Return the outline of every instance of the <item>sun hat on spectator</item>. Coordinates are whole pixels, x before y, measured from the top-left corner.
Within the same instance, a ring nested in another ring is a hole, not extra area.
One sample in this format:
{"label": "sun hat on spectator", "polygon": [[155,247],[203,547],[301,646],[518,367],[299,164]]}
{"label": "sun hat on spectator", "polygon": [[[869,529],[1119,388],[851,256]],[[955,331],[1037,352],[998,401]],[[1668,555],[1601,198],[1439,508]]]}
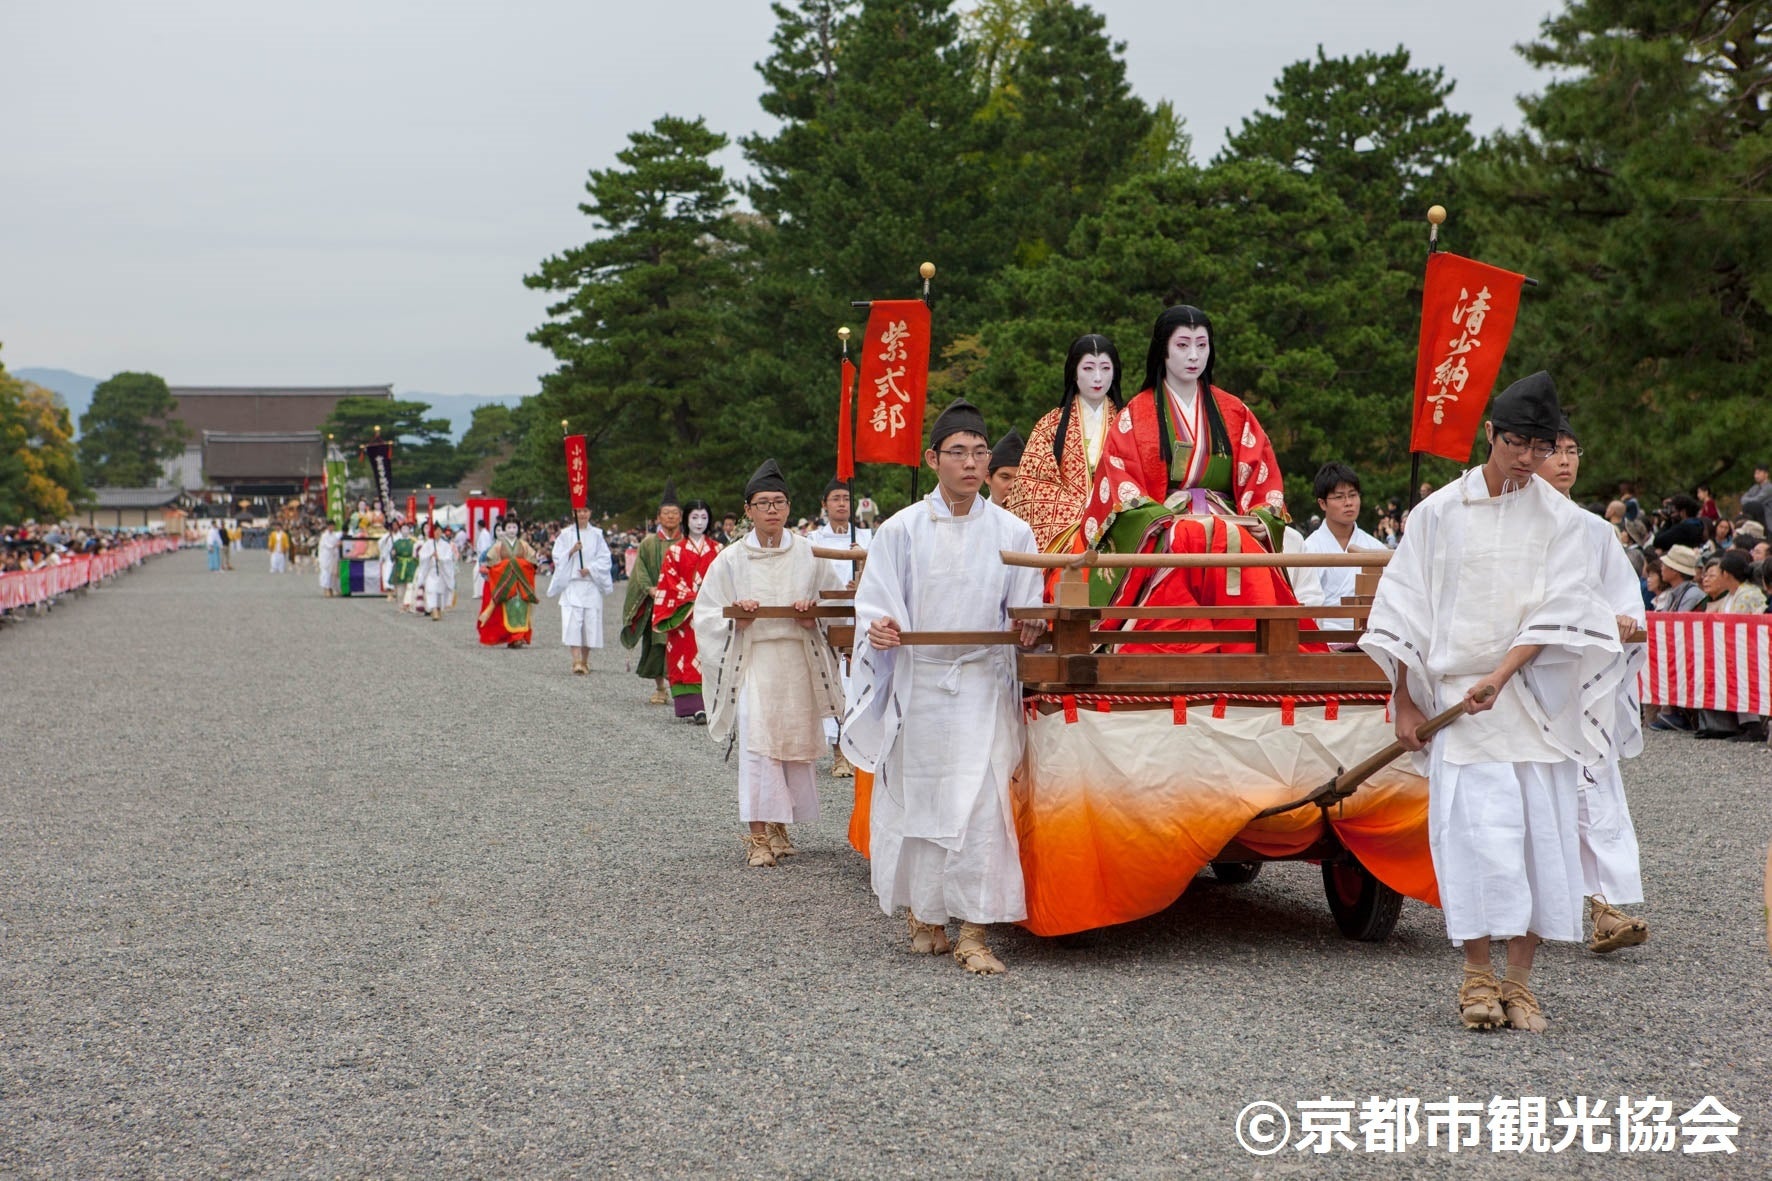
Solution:
{"label": "sun hat on spectator", "polygon": [[1750,537],[1757,541],[1767,540],[1765,527],[1761,522],[1750,520],[1742,522],[1734,527],[1737,534]]}
{"label": "sun hat on spectator", "polygon": [[1690,578],[1696,577],[1698,566],[1697,552],[1693,547],[1684,545],[1673,545],[1663,556],[1661,560],[1663,566],[1668,567]]}

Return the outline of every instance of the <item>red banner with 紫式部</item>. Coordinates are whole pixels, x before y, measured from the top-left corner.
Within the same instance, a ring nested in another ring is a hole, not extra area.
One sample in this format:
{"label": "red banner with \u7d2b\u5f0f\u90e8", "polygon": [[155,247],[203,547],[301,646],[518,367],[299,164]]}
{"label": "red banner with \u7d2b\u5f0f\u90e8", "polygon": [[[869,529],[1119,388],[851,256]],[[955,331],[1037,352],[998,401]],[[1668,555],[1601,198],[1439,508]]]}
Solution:
{"label": "red banner with \u7d2b\u5f0f\u90e8", "polygon": [[1453,254],[1437,252],[1429,257],[1424,288],[1415,382],[1411,450],[1463,462],[1468,460],[1515,323],[1524,276]]}
{"label": "red banner with \u7d2b\u5f0f\u90e8", "polygon": [[861,347],[862,358],[856,416],[855,462],[900,464],[915,467],[921,465],[923,416],[926,399],[930,345],[930,315],[928,306],[920,300],[873,301]]}
{"label": "red banner with \u7d2b\u5f0f\u90e8", "polygon": [[577,435],[565,437],[565,462],[571,506],[575,510],[588,507],[588,456],[586,436]]}

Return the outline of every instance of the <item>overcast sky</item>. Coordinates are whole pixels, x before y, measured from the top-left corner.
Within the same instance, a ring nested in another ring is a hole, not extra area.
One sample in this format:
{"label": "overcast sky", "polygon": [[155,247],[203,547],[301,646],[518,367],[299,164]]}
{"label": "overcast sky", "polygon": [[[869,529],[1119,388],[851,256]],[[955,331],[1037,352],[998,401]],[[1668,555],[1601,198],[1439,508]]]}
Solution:
{"label": "overcast sky", "polygon": [[[440,393],[529,394],[551,360],[524,337],[544,316],[544,300],[520,283],[540,259],[587,238],[590,224],[576,209],[587,169],[608,166],[627,135],[662,114],[701,115],[733,137],[766,128],[754,64],[765,56],[773,22],[766,0],[508,0],[306,0],[292,5],[213,0],[0,2],[0,342],[7,367],[54,366],[103,377],[122,369],[151,369],[175,384],[381,384]],[[1222,146],[1225,130],[1259,107],[1279,70],[1322,45],[1331,56],[1407,45],[1417,65],[1441,65],[1458,84],[1451,100],[1481,134],[1518,121],[1514,98],[1543,84],[1511,48],[1534,35],[1553,0],[1494,0],[1480,7],[1437,0],[1253,0],[1247,3],[1093,0],[1126,50],[1133,88],[1149,102],[1168,97],[1187,120],[1202,160]]]}

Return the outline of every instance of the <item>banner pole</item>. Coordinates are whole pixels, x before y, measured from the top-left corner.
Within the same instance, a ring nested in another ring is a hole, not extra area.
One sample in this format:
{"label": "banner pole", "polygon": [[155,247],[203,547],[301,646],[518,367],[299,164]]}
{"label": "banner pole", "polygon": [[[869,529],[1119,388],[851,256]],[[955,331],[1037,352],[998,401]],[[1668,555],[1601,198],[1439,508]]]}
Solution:
{"label": "banner pole", "polygon": [[[573,513],[575,540],[577,548],[578,567],[582,572],[583,568],[582,531],[577,522],[577,507],[571,504],[571,475],[569,470],[569,506]],[[562,431],[563,446],[568,437],[568,422],[567,418],[561,418],[560,423]],[[587,490],[587,507],[588,505],[588,488]]]}
{"label": "banner pole", "polygon": [[[1446,219],[1447,211],[1442,205],[1434,204],[1427,210],[1426,219],[1430,225],[1428,254],[1430,259],[1439,251],[1439,229]],[[1405,499],[1406,511],[1411,511],[1419,501],[1421,453],[1412,447],[1409,482]],[[1414,391],[1412,391],[1410,430],[1413,442],[1414,424]]]}
{"label": "banner pole", "polygon": [[[921,298],[926,307],[931,307],[930,285],[937,269],[933,262],[925,261],[919,265],[919,274],[922,280],[922,289]],[[920,475],[922,463],[912,467],[910,503],[915,504],[920,498]],[[929,348],[933,349],[933,321],[931,316],[931,326]],[[925,403],[924,414],[927,410],[927,395],[925,391]]]}
{"label": "banner pole", "polygon": [[[850,499],[849,544],[853,551],[856,538],[854,481],[854,455],[857,442],[856,421],[857,416],[852,409],[850,416],[849,432],[851,437],[848,441],[851,449],[850,472],[845,481],[845,487]],[[840,343],[839,368],[840,381],[847,382],[844,367],[847,357],[847,347],[851,331],[846,325],[838,328],[837,333]],[[849,394],[845,386],[844,397]],[[839,439],[839,450],[843,442]],[[839,408],[841,418],[841,398]],[[842,424],[840,420],[839,425],[840,431]]]}

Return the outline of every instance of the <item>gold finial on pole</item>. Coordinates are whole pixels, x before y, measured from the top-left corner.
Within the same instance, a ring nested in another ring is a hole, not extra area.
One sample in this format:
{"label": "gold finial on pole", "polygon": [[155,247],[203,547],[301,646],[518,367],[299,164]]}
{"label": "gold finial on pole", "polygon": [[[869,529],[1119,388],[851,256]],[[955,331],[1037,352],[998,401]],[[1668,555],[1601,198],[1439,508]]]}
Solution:
{"label": "gold finial on pole", "polygon": [[563,417],[560,421],[563,437],[566,437],[568,433],[568,419]]}
{"label": "gold finial on pole", "polygon": [[919,273],[923,280],[923,295],[926,300],[929,293],[930,282],[936,273],[936,267],[932,262],[926,261],[919,266]]}
{"label": "gold finial on pole", "polygon": [[1444,206],[1435,203],[1427,211],[1426,218],[1430,225],[1430,251],[1437,251],[1438,245],[1439,227],[1446,221],[1448,214]]}
{"label": "gold finial on pole", "polygon": [[851,330],[847,325],[838,327],[836,333],[840,341],[842,353],[846,356],[848,342],[851,334]]}

